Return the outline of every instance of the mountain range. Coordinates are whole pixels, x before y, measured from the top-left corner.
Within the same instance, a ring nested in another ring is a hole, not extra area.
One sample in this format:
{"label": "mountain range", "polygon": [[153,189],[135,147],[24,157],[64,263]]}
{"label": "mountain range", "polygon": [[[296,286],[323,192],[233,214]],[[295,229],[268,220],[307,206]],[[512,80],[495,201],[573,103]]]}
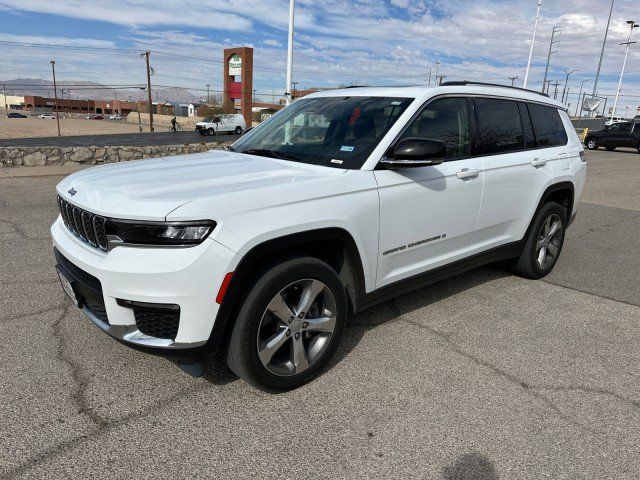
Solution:
{"label": "mountain range", "polygon": [[[57,93],[59,98],[65,98],[91,100],[110,100],[114,99],[135,101],[148,99],[146,89],[136,88],[134,84],[128,85],[105,85],[94,82],[62,79],[57,81]],[[53,81],[31,78],[19,78],[11,80],[0,80],[0,87],[4,85],[7,95],[29,95],[47,97],[54,97]],[[203,99],[203,96],[197,96],[187,89],[180,87],[167,87],[155,89],[152,83],[152,101],[173,101],[183,103],[192,103]]]}

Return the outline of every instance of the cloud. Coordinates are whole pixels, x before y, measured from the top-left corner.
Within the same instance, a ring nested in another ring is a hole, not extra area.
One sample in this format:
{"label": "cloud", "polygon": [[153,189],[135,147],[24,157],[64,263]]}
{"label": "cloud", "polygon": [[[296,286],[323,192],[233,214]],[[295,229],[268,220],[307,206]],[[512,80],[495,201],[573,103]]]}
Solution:
{"label": "cloud", "polygon": [[265,39],[262,43],[267,46],[276,47],[281,47],[282,45],[278,40],[271,38],[267,38],[269,39]]}

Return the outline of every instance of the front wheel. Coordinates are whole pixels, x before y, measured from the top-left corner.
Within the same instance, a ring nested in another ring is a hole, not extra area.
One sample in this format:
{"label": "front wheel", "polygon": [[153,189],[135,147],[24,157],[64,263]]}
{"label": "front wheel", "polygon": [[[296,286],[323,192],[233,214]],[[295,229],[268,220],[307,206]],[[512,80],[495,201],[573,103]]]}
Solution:
{"label": "front wheel", "polygon": [[593,150],[597,149],[598,148],[598,144],[596,140],[592,138],[591,138],[587,140],[586,145],[588,149]]}
{"label": "front wheel", "polygon": [[347,318],[347,299],[345,290],[336,273],[330,266],[318,259],[309,257],[300,257],[287,260],[264,271],[256,281],[244,300],[229,340],[227,351],[227,364],[238,376],[254,386],[269,391],[281,391],[299,387],[316,377],[328,363],[341,338]]}
{"label": "front wheel", "polygon": [[211,136],[215,135],[215,130],[213,128],[209,128],[207,129],[207,133],[210,137]]}
{"label": "front wheel", "polygon": [[239,126],[237,126],[234,131],[235,134],[238,135],[242,134],[242,130],[243,131],[241,127]]}
{"label": "front wheel", "polygon": [[529,278],[536,279],[544,277],[552,271],[559,257],[563,245],[566,226],[566,214],[564,208],[556,203],[550,202],[543,205],[537,213],[521,254],[511,265],[514,273]]}

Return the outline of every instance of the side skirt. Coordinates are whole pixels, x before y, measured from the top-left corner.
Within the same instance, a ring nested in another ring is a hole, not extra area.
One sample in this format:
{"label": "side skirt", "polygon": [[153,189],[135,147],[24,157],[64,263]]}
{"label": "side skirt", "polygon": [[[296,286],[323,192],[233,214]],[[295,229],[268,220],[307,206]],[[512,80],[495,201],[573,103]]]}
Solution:
{"label": "side skirt", "polygon": [[524,247],[524,241],[517,241],[485,251],[447,265],[442,266],[412,277],[398,281],[363,295],[357,303],[356,312],[364,310],[376,304],[390,299],[396,296],[416,290],[437,282],[444,280],[487,264],[518,257]]}

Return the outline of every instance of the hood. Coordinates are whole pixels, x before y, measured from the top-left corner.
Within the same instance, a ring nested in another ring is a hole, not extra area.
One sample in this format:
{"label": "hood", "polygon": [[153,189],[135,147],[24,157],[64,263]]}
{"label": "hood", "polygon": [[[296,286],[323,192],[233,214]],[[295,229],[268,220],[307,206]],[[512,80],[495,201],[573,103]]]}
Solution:
{"label": "hood", "polygon": [[[116,218],[151,220],[163,220],[171,211],[195,199],[213,199],[230,194],[248,192],[261,192],[268,197],[268,189],[279,189],[283,186],[291,185],[331,178],[343,174],[344,170],[218,150],[213,150],[206,153],[167,157],[105,165],[81,171],[71,175],[58,184],[57,193],[70,202],[95,213]],[[72,188],[76,193],[70,195]]]}

